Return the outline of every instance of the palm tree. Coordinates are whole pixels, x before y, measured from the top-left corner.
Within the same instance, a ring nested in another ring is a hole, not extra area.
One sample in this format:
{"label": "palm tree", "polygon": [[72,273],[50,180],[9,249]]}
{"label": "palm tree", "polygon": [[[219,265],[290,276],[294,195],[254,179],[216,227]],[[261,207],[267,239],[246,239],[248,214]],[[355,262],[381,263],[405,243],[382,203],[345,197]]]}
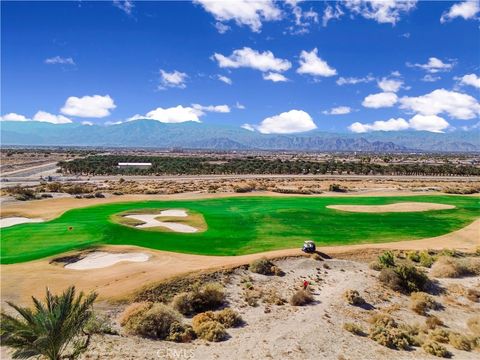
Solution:
{"label": "palm tree", "polygon": [[33,296],[34,309],[21,307],[9,302],[8,303],[20,316],[15,317],[1,312],[1,326],[0,339],[2,344],[16,349],[12,356],[16,359],[24,359],[37,356],[42,356],[51,360],[74,359],[87,349],[91,335],[84,332],[84,328],[94,312],[92,306],[97,296],[94,292],[85,297],[82,292],[76,297],[75,287],[71,286],[60,296],[54,295],[47,289],[44,304]]}

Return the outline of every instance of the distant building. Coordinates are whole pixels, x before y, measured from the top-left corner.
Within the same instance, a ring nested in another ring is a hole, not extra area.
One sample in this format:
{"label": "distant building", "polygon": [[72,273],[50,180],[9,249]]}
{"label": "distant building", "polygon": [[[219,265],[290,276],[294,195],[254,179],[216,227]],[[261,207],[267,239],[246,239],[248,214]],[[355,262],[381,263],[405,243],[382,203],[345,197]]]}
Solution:
{"label": "distant building", "polygon": [[118,168],[130,168],[143,169],[147,169],[151,167],[152,165],[153,164],[149,162],[147,163],[133,163],[122,162],[118,163]]}

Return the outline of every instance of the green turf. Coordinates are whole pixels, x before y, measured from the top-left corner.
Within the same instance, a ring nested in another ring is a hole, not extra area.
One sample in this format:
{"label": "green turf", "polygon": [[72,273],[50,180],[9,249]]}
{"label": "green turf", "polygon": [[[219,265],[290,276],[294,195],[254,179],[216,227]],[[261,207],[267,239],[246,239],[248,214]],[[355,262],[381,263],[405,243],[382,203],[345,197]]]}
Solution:
{"label": "green turf", "polygon": [[[241,197],[180,201],[156,201],[117,203],[74,209],[49,222],[25,224],[3,229],[1,233],[1,264],[22,262],[40,258],[74,249],[106,244],[125,244],[178,252],[212,255],[239,255],[276,249],[300,247],[304,239],[314,239],[318,245],[340,245],[417,239],[442,235],[464,227],[480,216],[479,198],[460,196],[412,196],[407,197]],[[111,220],[112,215],[123,211],[147,208],[179,208],[190,209],[203,214],[208,226],[207,231],[193,234],[168,233],[145,231],[118,224]],[[381,205],[407,201],[430,202],[455,205],[456,209],[435,211],[404,213],[356,213],[339,211],[325,208],[329,204]]]}

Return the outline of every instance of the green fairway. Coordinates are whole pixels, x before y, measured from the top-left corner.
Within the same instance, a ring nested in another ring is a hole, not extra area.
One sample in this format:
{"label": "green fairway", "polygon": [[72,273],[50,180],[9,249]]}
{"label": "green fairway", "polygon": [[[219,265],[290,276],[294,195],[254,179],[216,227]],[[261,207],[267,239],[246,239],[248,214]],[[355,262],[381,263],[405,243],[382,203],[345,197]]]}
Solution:
{"label": "green fairway", "polygon": [[[480,216],[479,198],[456,196],[413,196],[407,197],[241,197],[196,200],[114,203],[70,210],[50,222],[18,225],[1,230],[1,264],[22,262],[57,254],[70,250],[105,244],[122,245],[135,245],[154,249],[206,255],[239,255],[277,249],[300,247],[305,239],[312,239],[319,245],[337,245],[382,242],[417,239],[442,235],[462,228]],[[149,209],[186,209],[202,214],[208,227],[206,231],[192,234],[146,231],[118,224],[112,220],[112,215],[130,210]],[[428,202],[455,205],[456,209],[406,213],[363,213],[345,212],[326,208],[327,205],[384,205],[398,202]]]}

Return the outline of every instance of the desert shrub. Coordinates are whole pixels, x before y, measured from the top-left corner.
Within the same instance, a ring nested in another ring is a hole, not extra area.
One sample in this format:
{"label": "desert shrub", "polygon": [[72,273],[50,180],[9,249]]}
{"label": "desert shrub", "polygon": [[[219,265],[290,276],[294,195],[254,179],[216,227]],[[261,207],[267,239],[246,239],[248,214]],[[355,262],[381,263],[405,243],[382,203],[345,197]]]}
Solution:
{"label": "desert shrub", "polygon": [[412,329],[399,326],[397,322],[390,316],[383,314],[377,314],[372,317],[370,321],[372,324],[370,331],[369,337],[373,340],[382,345],[394,349],[405,350],[415,343],[412,334]]}
{"label": "desert shrub", "polygon": [[219,342],[217,341],[222,341],[226,339],[228,335],[223,325],[216,321],[207,321],[200,324],[197,329],[193,328],[198,337],[208,341]]}
{"label": "desert shrub", "polygon": [[393,290],[405,293],[417,292],[425,289],[428,284],[428,277],[413,266],[405,265],[401,265],[394,268],[386,268],[382,269],[379,275],[379,281],[391,288]]}
{"label": "desert shrub", "polygon": [[451,332],[449,335],[449,343],[455,348],[459,350],[467,351],[471,351],[472,347],[471,348],[471,343],[468,338],[463,335],[456,333]]}
{"label": "desert shrub", "polygon": [[169,307],[160,303],[144,303],[140,306],[135,306],[132,310],[128,309],[126,311],[128,315],[123,315],[121,321],[127,333],[155,339],[166,339],[169,335],[172,324],[176,322],[180,323],[180,318],[179,314]]}
{"label": "desert shrub", "polygon": [[450,332],[444,329],[440,328],[436,328],[429,333],[429,338],[433,341],[440,343],[447,343],[449,342],[449,338]]}
{"label": "desert shrub", "polygon": [[342,186],[339,184],[330,184],[329,187],[329,191],[334,192],[347,192],[348,190],[347,188]]}
{"label": "desert shrub", "polygon": [[477,316],[470,318],[467,322],[468,327],[475,336],[479,336],[480,338],[480,316]]}
{"label": "desert shrub", "polygon": [[418,314],[425,316],[429,310],[433,310],[438,308],[439,304],[429,295],[423,292],[413,292],[410,297],[410,306],[413,311]]}
{"label": "desert shrub", "polygon": [[474,258],[457,259],[452,257],[441,257],[433,264],[431,272],[432,276],[440,278],[455,278],[465,276],[477,275],[480,274],[480,259]]}
{"label": "desert shrub", "polygon": [[283,298],[281,296],[276,289],[270,289],[266,291],[265,290],[263,297],[263,302],[272,305],[284,305],[287,301]]}
{"label": "desert shrub", "polygon": [[137,303],[133,303],[126,308],[120,316],[119,322],[122,327],[126,325],[128,321],[133,321],[135,317],[145,312],[149,309],[151,308],[152,304],[151,302],[139,302]]}
{"label": "desert shrub", "polygon": [[436,259],[436,257],[432,255],[427,251],[423,251],[419,253],[419,262],[421,266],[429,268],[432,266]]}
{"label": "desert shrub", "polygon": [[422,349],[429,354],[439,357],[447,358],[451,356],[450,352],[442,345],[434,341],[427,341],[422,345]]}
{"label": "desert shrub", "polygon": [[428,316],[425,322],[425,324],[428,329],[434,329],[438,327],[439,326],[444,326],[444,323],[437,317],[433,315],[429,315],[431,316]]}
{"label": "desert shrub", "polygon": [[99,313],[94,312],[84,328],[85,332],[89,334],[108,334],[113,335],[118,333],[113,329],[112,324],[110,320],[107,316],[98,314]]}
{"label": "desert shrub", "polygon": [[460,255],[460,254],[457,250],[453,249],[443,249],[439,254],[439,256],[456,257]]}
{"label": "desert shrub", "polygon": [[58,182],[51,182],[46,184],[46,187],[49,192],[54,192],[56,193],[61,191],[62,189],[62,184]]}
{"label": "desert shrub", "polygon": [[184,315],[191,315],[210,310],[218,309],[225,301],[225,293],[222,285],[215,283],[208,283],[202,286],[194,286],[193,291],[178,294],[173,298],[172,305],[175,309]]}
{"label": "desert shrub", "polygon": [[473,302],[480,302],[480,291],[475,289],[469,289],[466,291],[466,295],[467,299],[468,299]]}
{"label": "desert shrub", "polygon": [[309,291],[301,289],[294,293],[290,299],[290,304],[294,306],[303,306],[309,304],[313,301],[313,297]]}
{"label": "desert shrub", "polygon": [[345,330],[350,332],[358,336],[366,336],[366,334],[363,329],[359,325],[352,323],[345,323],[343,327]]}
{"label": "desert shrub", "polygon": [[175,342],[179,342],[184,343],[192,341],[196,338],[196,334],[191,326],[183,324],[179,322],[173,322],[170,326],[169,333],[166,340]]}
{"label": "desert shrub", "polygon": [[241,316],[235,311],[229,308],[226,308],[222,310],[215,313],[215,320],[222,324],[223,326],[227,328],[236,327],[240,326],[243,322],[243,320]]}
{"label": "desert shrub", "polygon": [[277,275],[281,276],[284,275],[283,271],[272,263],[272,262],[265,258],[255,260],[249,264],[249,270],[252,272],[265,275]]}
{"label": "desert shrub", "polygon": [[384,268],[383,267],[378,261],[379,260],[376,260],[369,263],[369,268],[376,271],[380,271]]}
{"label": "desert shrub", "polygon": [[94,195],[95,198],[105,198],[105,195],[100,192],[96,192]]}
{"label": "desert shrub", "polygon": [[358,291],[356,290],[348,290],[344,293],[344,297],[348,303],[348,304],[356,306],[363,305],[365,302],[365,300],[360,296]]}
{"label": "desert shrub", "polygon": [[258,301],[263,297],[263,293],[259,290],[253,289],[246,289],[243,293],[243,300],[250,306],[254,307],[258,306]]}
{"label": "desert shrub", "polygon": [[394,254],[390,251],[386,251],[378,257],[378,261],[384,268],[387,267],[394,267],[395,265],[395,259]]}
{"label": "desert shrub", "polygon": [[200,313],[196,315],[192,318],[192,326],[195,331],[199,326],[205,322],[211,321],[215,321],[215,316],[213,312],[212,311],[208,311],[206,312]]}
{"label": "desert shrub", "polygon": [[412,261],[417,263],[420,262],[420,257],[418,251],[409,251],[406,256],[407,258],[408,259]]}

